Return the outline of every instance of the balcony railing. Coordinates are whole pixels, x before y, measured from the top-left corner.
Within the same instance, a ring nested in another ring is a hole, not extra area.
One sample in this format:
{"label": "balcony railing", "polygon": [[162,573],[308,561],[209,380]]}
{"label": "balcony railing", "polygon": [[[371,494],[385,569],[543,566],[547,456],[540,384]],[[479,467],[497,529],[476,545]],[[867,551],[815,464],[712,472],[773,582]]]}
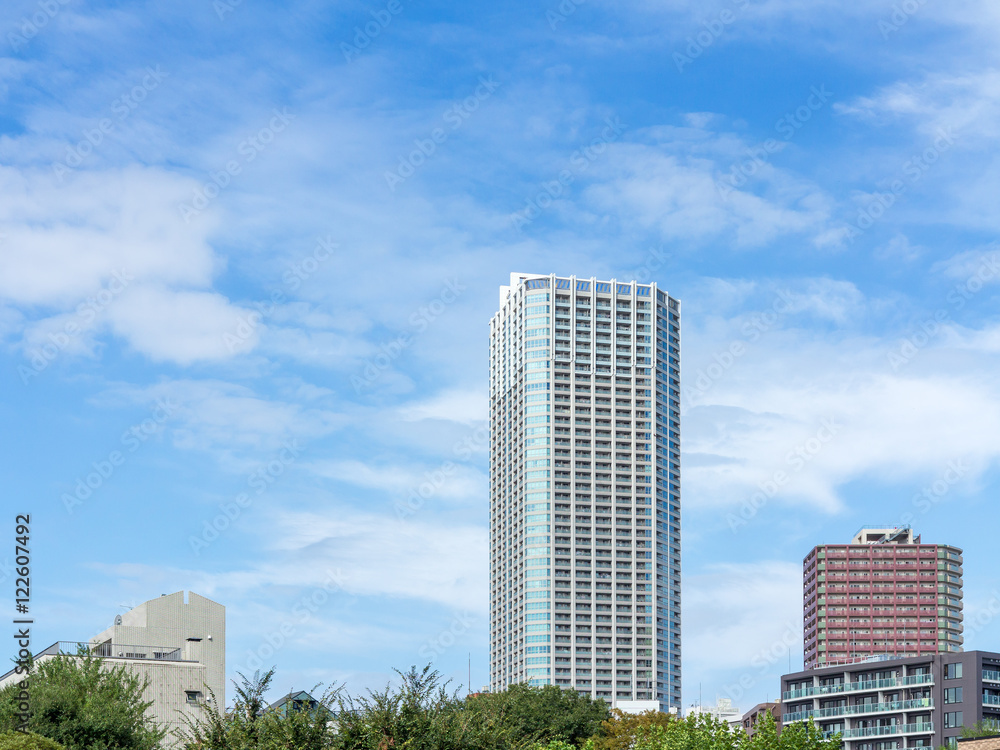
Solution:
{"label": "balcony railing", "polygon": [[842,739],[849,739],[863,737],[924,733],[933,733],[933,722],[927,722],[918,724],[908,724],[904,725],[898,724],[888,726],[847,729],[842,732]]}
{"label": "balcony railing", "polygon": [[814,716],[815,712],[811,710],[806,710],[793,713],[783,714],[782,719],[782,724],[788,724],[800,721],[804,721],[808,720]]}
{"label": "balcony railing", "polygon": [[874,704],[852,705],[813,710],[802,711],[790,714],[785,714],[782,719],[784,723],[789,723],[806,720],[810,718],[826,718],[864,714],[906,711],[929,708],[933,708],[933,698],[922,698],[903,701],[896,701]]}
{"label": "balcony railing", "polygon": [[921,675],[913,675],[898,679],[893,678],[877,680],[850,682],[831,685],[812,686],[796,690],[783,692],[783,700],[787,701],[811,696],[863,691],[870,691],[890,688],[933,683],[933,677],[930,673]]}
{"label": "balcony railing", "polygon": [[1000,671],[984,669],[982,672],[982,679],[986,681],[1000,682]]}

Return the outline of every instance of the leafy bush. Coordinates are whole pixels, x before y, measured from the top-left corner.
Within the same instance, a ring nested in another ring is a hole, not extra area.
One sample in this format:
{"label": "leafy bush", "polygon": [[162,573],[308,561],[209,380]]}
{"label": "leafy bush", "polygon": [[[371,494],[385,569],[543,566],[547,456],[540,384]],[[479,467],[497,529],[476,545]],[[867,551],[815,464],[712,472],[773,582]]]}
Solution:
{"label": "leafy bush", "polygon": [[232,708],[221,713],[214,708],[217,704],[213,693],[211,705],[203,704],[203,717],[197,721],[189,721],[186,729],[179,738],[185,748],[197,748],[201,750],[321,750],[332,747],[336,730],[330,705],[336,696],[336,691],[327,691],[316,710],[291,711],[285,715],[268,709],[264,696],[270,686],[274,673],[272,669],[262,675],[257,671],[251,679],[241,674],[239,681],[234,680],[236,698]]}
{"label": "leafy bush", "polygon": [[[30,714],[27,726],[30,731],[61,743],[69,750],[156,750],[165,733],[145,714],[151,703],[143,700],[146,683],[122,664],[106,669],[102,659],[85,654],[75,656],[63,655],[33,664],[30,679]],[[13,730],[17,725],[16,710],[18,689],[14,683],[0,691],[0,729]]]}
{"label": "leafy bush", "polygon": [[633,750],[840,750],[840,735],[825,739],[814,723],[795,723],[782,728],[782,733],[778,735],[773,717],[768,714],[763,715],[756,727],[752,737],[748,737],[741,727],[732,728],[725,722],[704,714],[695,714],[682,719],[672,720],[663,725],[655,725],[641,728]]}
{"label": "leafy bush", "polygon": [[459,698],[430,666],[399,673],[401,683],[352,698],[333,688],[325,693],[316,710],[282,713],[268,711],[263,697],[272,682],[274,670],[248,678],[240,674],[234,706],[223,714],[206,705],[204,715],[185,732],[185,746],[192,750],[260,750],[276,748],[303,750],[490,750],[526,750],[538,743],[563,742],[565,747],[575,747],[595,733],[609,714],[605,704],[557,687],[534,688],[518,684],[505,691]]}
{"label": "leafy bush", "polygon": [[416,750],[503,750],[532,747],[537,744],[558,741],[578,745],[596,732],[609,713],[604,703],[555,686],[536,688],[523,684],[513,685],[503,692],[478,694],[461,699],[449,693],[439,674],[428,666],[419,672],[414,666],[406,673],[401,673],[401,688],[369,692],[368,696],[356,699],[339,698],[339,731],[335,746],[343,750],[384,750],[388,748],[404,748]]}
{"label": "leafy bush", "polygon": [[63,746],[54,741],[42,736],[32,733],[26,733],[14,731],[0,733],[0,750],[65,750]]}
{"label": "leafy bush", "polygon": [[961,738],[966,739],[989,737],[994,737],[1000,735],[1000,725],[994,720],[981,720],[971,727],[963,727],[961,731]]}

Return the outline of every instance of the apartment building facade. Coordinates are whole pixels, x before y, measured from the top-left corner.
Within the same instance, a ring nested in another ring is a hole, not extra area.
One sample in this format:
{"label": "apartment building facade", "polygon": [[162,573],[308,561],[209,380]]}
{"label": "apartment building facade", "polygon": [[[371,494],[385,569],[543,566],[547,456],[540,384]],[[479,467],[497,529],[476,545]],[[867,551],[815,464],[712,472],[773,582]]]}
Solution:
{"label": "apartment building facade", "polygon": [[954,746],[963,729],[984,721],[1000,727],[1000,654],[981,651],[927,654],[908,658],[876,657],[789,674],[782,677],[782,725],[812,720],[827,734],[841,733],[845,750],[896,750],[902,748]]}
{"label": "apartment building facade", "polygon": [[815,547],[803,561],[804,666],[808,669],[831,663],[877,655],[907,657],[961,651],[963,642],[962,550],[948,545],[923,544],[910,527],[863,527],[848,544],[828,544]]}
{"label": "apartment building facade", "polygon": [[517,682],[571,688],[626,710],[679,709],[681,700],[680,537],[680,303],[653,284],[512,273],[510,285],[500,288],[499,310],[490,322],[490,463],[491,686],[495,691]]}

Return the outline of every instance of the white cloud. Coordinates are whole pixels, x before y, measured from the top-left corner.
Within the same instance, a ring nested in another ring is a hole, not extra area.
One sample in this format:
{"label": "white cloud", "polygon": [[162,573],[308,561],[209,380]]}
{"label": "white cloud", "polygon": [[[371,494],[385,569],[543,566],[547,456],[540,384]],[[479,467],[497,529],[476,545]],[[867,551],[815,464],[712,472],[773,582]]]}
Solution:
{"label": "white cloud", "polygon": [[[291,323],[287,325],[265,324],[260,332],[261,343],[258,353],[269,357],[290,358],[296,361],[337,370],[359,369],[363,368],[363,358],[377,352],[377,346],[365,340],[362,333],[348,334],[334,330],[317,330],[306,327],[296,327]],[[305,326],[308,321],[298,320],[299,324]]]}
{"label": "white cloud", "polygon": [[49,306],[74,305],[104,288],[116,273],[126,273],[138,282],[151,281],[167,284],[207,286],[220,265],[206,238],[218,226],[217,215],[209,211],[187,224],[179,216],[177,205],[189,198],[195,182],[154,168],[131,167],[105,172],[85,172],[67,177],[63,185],[49,172],[0,167],[0,221],[7,239],[0,257],[0,295],[20,304]]}
{"label": "white cloud", "polygon": [[898,233],[875,251],[877,257],[886,261],[908,263],[918,260],[928,250],[924,247],[913,245],[905,234]]}
{"label": "white cloud", "polygon": [[[947,223],[960,230],[983,229],[993,232],[1000,226],[995,209],[995,196],[1000,192],[999,163],[995,146],[1000,134],[1000,68],[987,68],[959,73],[932,73],[884,87],[872,95],[837,105],[838,111],[859,119],[866,125],[890,129],[895,148],[872,149],[864,162],[880,192],[897,179],[908,193],[907,204],[920,195],[919,203],[897,217],[918,225],[934,222]],[[855,198],[869,205],[877,199],[868,188]]]}
{"label": "white cloud", "polygon": [[485,526],[447,525],[438,520],[425,522],[418,517],[396,522],[386,515],[354,513],[341,509],[336,513],[308,513],[269,506],[273,511],[257,519],[255,529],[268,553],[261,561],[219,573],[180,568],[159,568],[136,564],[98,566],[121,577],[143,579],[147,590],[178,587],[178,581],[210,598],[244,599],[264,588],[293,586],[304,589],[323,585],[334,571],[344,592],[364,598],[387,596],[443,605],[457,611],[467,611],[482,617],[488,610],[488,532]]}
{"label": "white cloud", "polygon": [[[801,622],[802,580],[801,565],[794,562],[763,561],[743,564],[709,564],[696,574],[684,576],[685,642],[685,656],[698,666],[689,672],[697,674],[704,670],[745,670],[761,663],[759,657],[787,641],[792,642],[792,650],[801,651]],[[784,657],[778,667],[787,666]]]}
{"label": "white cloud", "polygon": [[248,313],[208,288],[222,264],[209,243],[209,236],[218,226],[217,216],[209,210],[188,223],[179,218],[178,205],[189,198],[194,182],[158,169],[134,167],[66,176],[64,185],[51,173],[0,167],[0,216],[4,237],[0,263],[0,294],[13,304],[39,317],[25,324],[23,348],[30,352],[70,324],[76,328],[60,351],[71,354],[94,353],[95,337],[109,331],[122,338],[136,351],[152,359],[187,365],[197,361],[225,359],[255,346],[258,332],[253,328],[227,345],[225,335],[234,334]]}
{"label": "white cloud", "polygon": [[931,268],[932,272],[941,273],[950,278],[967,282],[977,279],[984,285],[1000,283],[1000,249],[995,245],[987,248],[978,249],[961,252],[934,264]]}
{"label": "white cloud", "polygon": [[[295,544],[282,550],[289,554],[261,565],[217,573],[169,568],[158,572],[143,565],[114,565],[115,574],[146,579],[148,590],[180,580],[189,581],[189,586],[206,596],[231,599],[243,598],[268,587],[296,586],[305,588],[322,585],[331,570],[342,572],[344,592],[362,597],[390,597],[428,602],[483,615],[488,609],[488,564],[485,552],[488,533],[485,527],[443,527],[439,524],[428,524],[387,522],[384,516],[357,516],[331,520],[328,515],[286,514],[280,519],[272,519],[271,533],[279,532],[276,545]],[[301,525],[312,527],[302,536],[295,528]],[[290,532],[295,536],[294,542],[280,535]]]}
{"label": "white cloud", "polygon": [[[665,240],[727,238],[740,247],[756,247],[788,234],[804,234],[818,241],[826,232],[831,203],[821,190],[796,178],[766,162],[755,162],[748,154],[735,151],[731,136],[688,138],[670,129],[659,129],[656,144],[616,144],[609,146],[610,154],[595,169],[601,180],[586,191],[586,197],[593,209],[613,214],[621,221],[658,231]],[[753,171],[753,179],[746,181],[732,178],[733,170],[745,164]]]}
{"label": "white cloud", "polygon": [[690,467],[685,472],[689,500],[732,507],[747,503],[767,485],[780,487],[775,502],[803,501],[830,512],[844,508],[839,487],[868,475],[890,479],[921,477],[942,469],[949,458],[962,457],[972,460],[978,473],[1000,457],[995,441],[1000,435],[1000,394],[960,378],[897,378],[885,376],[865,379],[845,391],[830,381],[813,384],[774,383],[740,394],[730,392],[713,400],[730,402],[731,409],[691,409],[688,420],[687,451],[728,461],[721,464]]}
{"label": "white cloud", "polygon": [[389,492],[389,497],[403,503],[416,493],[421,503],[431,498],[466,500],[473,498],[480,501],[488,496],[488,482],[480,472],[470,467],[448,460],[436,465],[421,467],[370,464],[355,460],[315,461],[307,468],[318,475],[356,486]]}
{"label": "white cloud", "polygon": [[0,338],[5,338],[21,330],[24,326],[24,317],[18,310],[10,306],[0,303]]}
{"label": "white cloud", "polygon": [[439,420],[451,421],[469,425],[478,423],[488,419],[488,396],[482,389],[474,390],[451,390],[443,392],[426,400],[404,405],[400,410],[401,417],[406,421]]}
{"label": "white cloud", "polygon": [[[416,598],[482,614],[488,610],[488,531],[485,526],[462,526],[446,525],[437,520],[424,521],[417,516],[402,521],[388,520],[386,515],[338,513],[334,516],[327,514],[285,512],[270,521],[268,536],[274,549],[308,556],[309,564],[320,570],[339,567],[345,571],[346,589],[352,593]],[[275,575],[279,581],[288,572],[276,570],[265,575]]]}
{"label": "white cloud", "polygon": [[[172,361],[185,366],[197,361],[228,359],[238,352],[252,349],[257,340],[257,332],[246,323],[251,312],[234,306],[224,297],[218,293],[180,290],[175,291],[148,284],[125,291],[119,301],[108,306],[108,315],[113,331],[129,342],[132,348],[155,361]],[[242,335],[241,322],[250,333]]]}
{"label": "white cloud", "polygon": [[[307,404],[295,401],[296,393],[287,393],[285,398],[269,398],[245,386],[218,380],[177,380],[162,382],[148,387],[116,386],[101,395],[97,401],[112,405],[123,402],[146,404],[161,400],[171,405],[170,416],[164,425],[175,445],[182,450],[196,450],[214,454],[226,470],[244,472],[256,467],[261,459],[268,458],[289,441],[297,439],[304,449],[300,462],[308,459],[310,442],[335,432],[349,422],[344,415],[320,403]],[[322,394],[308,393],[304,401],[310,401]]]}
{"label": "white cloud", "polygon": [[839,111],[886,124],[901,120],[913,122],[919,131],[927,138],[938,137],[943,131],[953,138],[958,148],[979,148],[984,140],[994,140],[1000,136],[1000,69],[988,69],[966,74],[932,73],[917,81],[902,81],[883,88],[870,97],[861,97],[847,104],[836,105]]}
{"label": "white cloud", "polygon": [[991,0],[959,0],[949,3],[920,2],[911,4],[887,3],[882,0],[858,0],[849,4],[833,0],[714,0],[693,4],[686,0],[634,0],[628,3],[604,2],[619,17],[623,8],[634,9],[638,28],[648,33],[649,23],[661,22],[655,29],[672,39],[685,40],[694,28],[703,32],[706,23],[717,22],[723,10],[731,11],[734,21],[721,25],[722,33],[714,35],[711,45],[722,45],[734,38],[751,38],[770,41],[776,36],[800,35],[813,44],[824,44],[814,32],[821,29],[827,33],[849,29],[854,38],[846,38],[843,33],[835,35],[836,42],[825,44],[825,50],[847,54],[870,54],[884,44],[900,44],[905,35],[919,33],[915,26],[959,29],[968,41],[988,42],[1000,24],[1000,11]]}
{"label": "white cloud", "polygon": [[[796,328],[798,319],[775,320],[770,328],[756,328],[752,339],[734,328],[714,330],[711,343],[688,331],[685,342],[697,341],[697,353],[686,352],[684,449],[688,458],[684,473],[687,503],[733,510],[746,507],[754,494],[783,475],[781,490],[767,502],[801,502],[832,513],[845,508],[841,488],[850,482],[869,477],[891,480],[923,478],[941,471],[950,459],[960,458],[972,463],[974,479],[1000,458],[1000,386],[985,374],[995,367],[996,329],[969,330],[943,324],[932,337],[924,337],[918,321],[895,340],[890,335],[880,340],[855,333],[837,331],[827,336]],[[732,342],[743,344],[742,355],[729,355]],[[824,423],[836,426],[823,431]]]}
{"label": "white cloud", "polygon": [[955,349],[964,350],[974,354],[985,352],[996,354],[1000,353],[1000,324],[993,323],[980,329],[972,329],[953,327],[945,331],[948,346]]}

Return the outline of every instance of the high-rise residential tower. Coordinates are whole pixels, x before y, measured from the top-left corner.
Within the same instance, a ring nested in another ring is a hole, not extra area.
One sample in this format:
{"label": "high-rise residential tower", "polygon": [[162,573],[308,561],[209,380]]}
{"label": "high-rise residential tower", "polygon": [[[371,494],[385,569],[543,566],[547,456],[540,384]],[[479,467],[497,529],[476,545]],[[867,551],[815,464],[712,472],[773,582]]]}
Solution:
{"label": "high-rise residential tower", "polygon": [[923,544],[909,526],[866,527],[858,532],[849,544],[816,546],[804,560],[803,590],[804,640],[804,666],[808,669],[851,661],[877,655],[905,658],[937,653],[962,651],[963,636],[962,593],[962,549],[945,545]]}
{"label": "high-rise residential tower", "polygon": [[496,691],[517,682],[568,687],[626,710],[681,707],[680,528],[680,303],[654,285],[512,273],[510,286],[500,287],[499,310],[491,321],[490,378],[491,687]]}

